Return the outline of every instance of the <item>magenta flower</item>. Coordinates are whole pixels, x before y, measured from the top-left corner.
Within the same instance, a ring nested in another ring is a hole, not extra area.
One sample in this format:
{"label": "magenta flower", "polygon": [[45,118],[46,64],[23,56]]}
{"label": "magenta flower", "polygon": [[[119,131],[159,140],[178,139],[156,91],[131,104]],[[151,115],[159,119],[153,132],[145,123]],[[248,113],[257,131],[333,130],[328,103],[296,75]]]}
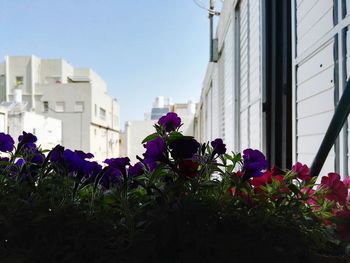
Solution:
{"label": "magenta flower", "polygon": [[247,179],[253,177],[258,177],[263,175],[263,170],[267,169],[268,167],[268,161],[266,160],[264,155],[259,150],[247,149],[243,151],[243,158],[244,162],[243,166],[244,178]]}
{"label": "magenta flower", "polygon": [[310,171],[307,165],[304,165],[299,162],[297,162],[292,166],[292,170],[297,174],[298,178],[299,178],[304,181],[307,181],[311,179],[310,172]]}
{"label": "magenta flower", "polygon": [[348,190],[344,184],[340,179],[340,175],[336,173],[328,173],[328,176],[323,176],[321,180],[321,184],[320,187],[327,190],[326,196],[325,197],[330,200],[338,202],[343,205],[346,204],[346,200],[348,192]]}
{"label": "magenta flower", "polygon": [[350,176],[347,176],[343,181],[344,185],[348,188],[350,188]]}
{"label": "magenta flower", "polygon": [[159,119],[158,124],[164,127],[166,132],[168,132],[175,131],[181,124],[181,120],[176,113],[172,112],[170,112],[166,114],[168,115],[163,116]]}

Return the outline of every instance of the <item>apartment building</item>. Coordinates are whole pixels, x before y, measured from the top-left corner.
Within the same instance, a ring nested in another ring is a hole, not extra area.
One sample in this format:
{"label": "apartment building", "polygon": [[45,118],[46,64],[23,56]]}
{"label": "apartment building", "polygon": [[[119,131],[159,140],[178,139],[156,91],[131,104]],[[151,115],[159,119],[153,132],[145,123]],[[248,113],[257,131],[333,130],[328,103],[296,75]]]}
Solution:
{"label": "apartment building", "polygon": [[[215,39],[217,43],[217,60],[209,62],[203,85],[197,116],[196,137],[203,142],[222,136],[230,150],[239,151],[249,147],[263,150],[271,162],[283,167],[289,167],[297,161],[311,165],[320,146],[349,76],[349,61],[350,39],[349,35],[350,15],[350,2],[341,0],[273,0],[269,1],[257,0],[225,0],[219,16]],[[323,167],[321,174],[331,171],[338,171],[345,177],[349,172],[349,128],[346,122]]]}
{"label": "apartment building", "polygon": [[63,59],[42,59],[35,56],[7,56],[2,64],[0,64],[0,100],[9,102],[14,101],[16,94],[20,91],[22,100],[27,106],[27,111],[34,112],[41,115],[54,118],[62,121],[62,145],[71,149],[78,149],[93,153],[96,160],[101,161],[108,157],[114,157],[118,156],[119,150],[119,103],[107,94],[107,85],[93,70],[85,68],[76,68]]}

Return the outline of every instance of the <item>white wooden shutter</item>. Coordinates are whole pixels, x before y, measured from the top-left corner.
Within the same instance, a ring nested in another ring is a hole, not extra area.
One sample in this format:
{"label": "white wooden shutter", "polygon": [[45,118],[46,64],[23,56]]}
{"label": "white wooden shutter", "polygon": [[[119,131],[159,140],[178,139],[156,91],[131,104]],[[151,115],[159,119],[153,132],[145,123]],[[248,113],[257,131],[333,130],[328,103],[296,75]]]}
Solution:
{"label": "white wooden shutter", "polygon": [[224,111],[225,115],[224,119],[225,141],[227,148],[230,151],[234,150],[234,108],[233,101],[234,97],[233,86],[233,53],[234,49],[233,42],[233,25],[230,20],[227,32],[225,38],[224,51],[223,49],[224,59]]}
{"label": "white wooden shutter", "polygon": [[240,118],[239,122],[240,126],[240,150],[247,148],[262,149],[262,126],[261,85],[262,81],[261,74],[261,33],[262,29],[261,24],[261,1],[250,1],[244,0],[240,2],[239,11],[239,30],[240,54],[239,58],[240,80],[239,94],[240,100],[240,108],[239,112]]}
{"label": "white wooden shutter", "polygon": [[[324,0],[320,1],[312,0],[306,1],[295,1],[295,34],[293,39],[295,39],[294,70],[294,105],[295,121],[294,125],[295,131],[295,156],[297,161],[311,165],[312,162],[319,148],[334,112],[335,104],[335,82],[334,75],[339,74],[335,67],[335,53],[337,53],[338,43],[334,41],[336,33],[334,30],[333,19],[333,0]],[[334,171],[335,167],[335,150],[333,146],[320,174]]]}

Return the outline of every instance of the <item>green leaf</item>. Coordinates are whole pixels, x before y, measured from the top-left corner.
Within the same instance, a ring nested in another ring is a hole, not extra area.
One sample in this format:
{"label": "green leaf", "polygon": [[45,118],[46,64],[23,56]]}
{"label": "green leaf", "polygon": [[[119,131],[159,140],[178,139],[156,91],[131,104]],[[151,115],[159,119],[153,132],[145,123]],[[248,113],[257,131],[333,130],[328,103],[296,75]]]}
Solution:
{"label": "green leaf", "polygon": [[297,195],[301,193],[299,188],[295,185],[294,184],[290,184],[289,186],[288,184],[288,187],[293,193]]}
{"label": "green leaf", "polygon": [[157,138],[158,136],[158,134],[156,133],[155,133],[148,135],[144,140],[143,138],[142,144],[146,143],[147,142],[151,141]]}

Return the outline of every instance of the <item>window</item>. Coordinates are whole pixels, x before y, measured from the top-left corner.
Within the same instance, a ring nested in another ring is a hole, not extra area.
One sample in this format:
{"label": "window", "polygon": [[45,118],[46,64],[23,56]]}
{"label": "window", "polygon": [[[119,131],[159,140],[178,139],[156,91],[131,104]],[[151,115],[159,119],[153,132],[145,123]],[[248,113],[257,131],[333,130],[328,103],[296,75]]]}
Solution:
{"label": "window", "polygon": [[82,101],[77,101],[75,102],[74,111],[77,112],[83,112],[84,110],[84,102]]}
{"label": "window", "polygon": [[23,85],[24,81],[24,80],[23,76],[16,76],[16,86],[18,86]]}
{"label": "window", "polygon": [[56,112],[64,112],[65,110],[65,102],[56,102],[56,110],[55,108]]}
{"label": "window", "polygon": [[43,102],[44,112],[48,112],[49,106],[48,101],[45,101]]}
{"label": "window", "polygon": [[105,120],[106,118],[106,110],[102,108],[100,108],[99,111],[99,115],[100,119]]}

